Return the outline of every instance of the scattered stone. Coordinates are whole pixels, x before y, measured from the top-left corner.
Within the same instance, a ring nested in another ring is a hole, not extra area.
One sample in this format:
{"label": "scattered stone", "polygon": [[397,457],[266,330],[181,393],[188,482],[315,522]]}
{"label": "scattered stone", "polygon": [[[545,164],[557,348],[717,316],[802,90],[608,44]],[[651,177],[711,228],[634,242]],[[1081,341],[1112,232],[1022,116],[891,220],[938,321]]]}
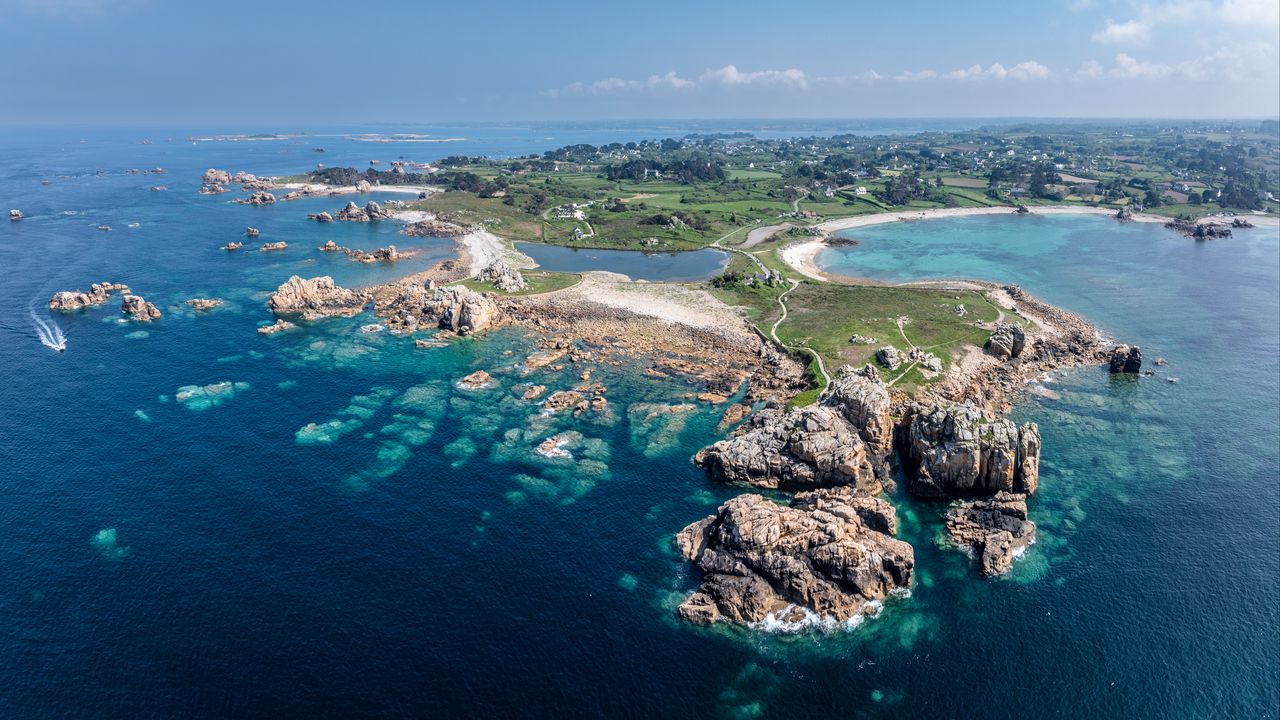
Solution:
{"label": "scattered stone", "polygon": [[723,620],[746,624],[772,620],[800,625],[811,613],[825,622],[855,622],[860,616],[877,613],[880,602],[893,592],[909,590],[914,572],[914,552],[910,545],[890,536],[896,529],[896,513],[889,503],[841,488],[799,493],[788,507],[751,493],[730,499],[712,515],[685,528],[675,538],[682,555],[702,570],[701,586],[678,607],[679,616],[687,620],[708,625]]}
{"label": "scattered stone", "polygon": [[1120,345],[1112,350],[1109,366],[1111,373],[1138,373],[1141,368],[1141,350],[1139,346]]}
{"label": "scattered stone", "polygon": [[1035,541],[1036,525],[1028,519],[1026,495],[1000,492],[991,498],[957,501],[948,511],[946,517],[946,533],[951,542],[970,549],[978,559],[980,571],[984,576],[993,576],[1008,572],[1017,556]]}
{"label": "scattered stone", "polygon": [[856,334],[851,337],[849,341],[851,344],[872,345],[876,344],[877,340],[873,337],[863,336]]}

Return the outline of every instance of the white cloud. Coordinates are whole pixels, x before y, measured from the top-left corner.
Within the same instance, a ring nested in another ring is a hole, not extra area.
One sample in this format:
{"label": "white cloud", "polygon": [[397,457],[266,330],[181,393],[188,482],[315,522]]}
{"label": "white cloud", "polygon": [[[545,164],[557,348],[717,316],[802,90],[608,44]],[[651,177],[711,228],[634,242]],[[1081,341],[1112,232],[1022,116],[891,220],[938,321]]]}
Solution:
{"label": "white cloud", "polygon": [[699,79],[700,83],[704,85],[718,84],[732,86],[765,84],[788,85],[807,89],[809,83],[808,79],[803,71],[794,68],[782,70],[767,70],[747,72],[742,72],[735,66],[731,64],[718,69],[709,69],[703,72]]}
{"label": "white cloud", "polygon": [[616,77],[611,77],[589,83],[575,82],[561,89],[548,90],[544,94],[553,97],[564,95],[606,95],[626,92],[664,90],[687,90],[696,87],[695,82],[678,76],[676,72],[672,71],[661,75],[652,75],[642,80],[628,80]]}
{"label": "white cloud", "polygon": [[1280,4],[1273,0],[1225,0],[1220,9],[1221,16],[1226,22],[1242,25],[1260,25],[1274,31],[1280,23]]}
{"label": "white cloud", "polygon": [[970,81],[987,79],[1002,80],[1010,79],[1015,80],[1035,80],[1047,78],[1050,74],[1049,68],[1035,61],[1027,61],[1006,69],[1002,64],[996,63],[985,68],[976,64],[970,67],[951,71],[943,75],[943,79]]}
{"label": "white cloud", "polygon": [[1167,65],[1142,61],[1136,59],[1124,53],[1119,53],[1115,59],[1115,65],[1110,72],[1117,77],[1129,79],[1144,79],[1168,77],[1174,69]]}
{"label": "white cloud", "polygon": [[922,70],[918,71],[905,71],[893,77],[898,81],[903,81],[910,82],[934,79],[938,77],[938,73],[933,70]]}
{"label": "white cloud", "polygon": [[1097,43],[1112,45],[1144,46],[1150,41],[1151,28],[1149,24],[1143,21],[1135,20],[1119,23],[1108,19],[1104,28],[1093,35],[1092,39]]}
{"label": "white cloud", "polygon": [[1078,79],[1092,79],[1101,77],[1106,73],[1103,67],[1100,63],[1090,60],[1082,63],[1081,68],[1073,75]]}

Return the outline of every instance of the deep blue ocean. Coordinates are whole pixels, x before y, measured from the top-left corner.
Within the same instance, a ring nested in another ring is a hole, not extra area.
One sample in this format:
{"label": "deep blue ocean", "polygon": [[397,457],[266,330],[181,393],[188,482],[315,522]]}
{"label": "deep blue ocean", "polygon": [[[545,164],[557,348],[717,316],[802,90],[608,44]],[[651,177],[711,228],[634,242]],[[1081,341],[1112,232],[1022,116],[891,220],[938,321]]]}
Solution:
{"label": "deep blue ocean", "polygon": [[[1095,367],[1056,374],[1047,385],[1058,397],[1027,395],[1014,414],[1040,423],[1045,445],[1040,490],[1030,508],[1041,537],[1005,580],[982,580],[963,554],[941,546],[940,506],[894,497],[919,567],[914,591],[853,631],[781,634],[690,627],[673,614],[697,578],[671,547],[671,535],[740,491],[707,480],[689,456],[716,436],[719,408],[650,417],[655,404],[679,402],[690,386],[652,379],[631,366],[598,368],[611,404],[606,418],[546,417],[518,396],[523,382],[567,389],[577,372],[520,371],[534,339],[512,329],[426,351],[385,333],[360,332],[368,317],[323,322],[265,337],[266,294],[292,274],[329,274],[348,286],[376,282],[453,254],[451,242],[398,236],[394,223],[315,225],[305,214],[343,204],[326,198],[254,208],[195,193],[206,167],[290,175],[313,167],[466,154],[517,155],[575,142],[626,141],[717,128],[637,123],[332,130],[283,139],[187,141],[210,130],[52,129],[0,132],[0,212],[20,207],[28,218],[0,229],[0,717],[113,717],[862,717],[1276,717],[1280,695],[1280,239],[1273,228],[1239,232],[1232,239],[1200,244],[1155,227],[1081,216],[972,218],[858,229],[859,246],[822,257],[829,269],[890,280],[961,276],[1010,281],[1090,318],[1108,334],[1170,361],[1153,379],[1113,378]],[[166,313],[150,326],[120,322],[117,301],[57,320],[69,343],[61,355],[39,344],[33,326],[51,292],[124,281]],[[328,239],[365,250],[392,242],[420,253],[397,268],[361,265],[313,249]],[[251,225],[291,247],[277,254],[219,249]],[[571,458],[545,458],[532,451],[548,435],[576,431]],[[224,298],[228,305],[197,317],[182,301],[198,295]],[[493,387],[468,392],[455,381],[480,368],[494,374]],[[431,134],[393,143],[353,137],[375,131]],[[229,382],[211,395],[188,389]],[[159,166],[166,175],[126,175]]]}

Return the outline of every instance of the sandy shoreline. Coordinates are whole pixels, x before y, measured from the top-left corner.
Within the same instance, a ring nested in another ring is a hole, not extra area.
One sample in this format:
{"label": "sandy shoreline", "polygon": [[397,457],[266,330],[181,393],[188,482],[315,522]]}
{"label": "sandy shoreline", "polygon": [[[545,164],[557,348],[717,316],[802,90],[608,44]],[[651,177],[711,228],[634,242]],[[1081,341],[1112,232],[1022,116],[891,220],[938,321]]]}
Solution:
{"label": "sandy shoreline", "polygon": [[[842,230],[891,223],[985,215],[1014,215],[1014,207],[1005,206],[976,208],[943,208],[917,211],[880,213],[830,220],[813,227],[823,235],[784,247],[779,254],[784,263],[798,272],[814,280],[830,282],[864,282],[870,284],[881,283],[854,277],[828,274],[817,265],[816,257],[826,246],[826,236]],[[1070,206],[1035,207],[1030,213],[1046,215],[1077,214],[1115,217],[1114,209]],[[1280,217],[1248,215],[1243,217],[1256,225],[1266,227],[1280,227]],[[1131,219],[1136,222],[1164,224],[1172,218],[1137,212]],[[1208,217],[1198,221],[1202,223],[1229,224],[1232,218]]]}
{"label": "sandy shoreline", "polygon": [[300,190],[306,195],[319,197],[369,193],[387,193],[410,194],[417,196],[423,193],[431,194],[444,191],[439,187],[424,185],[375,185],[366,190],[361,190],[356,186],[336,186],[319,183],[294,182],[286,183],[273,183],[273,189]]}

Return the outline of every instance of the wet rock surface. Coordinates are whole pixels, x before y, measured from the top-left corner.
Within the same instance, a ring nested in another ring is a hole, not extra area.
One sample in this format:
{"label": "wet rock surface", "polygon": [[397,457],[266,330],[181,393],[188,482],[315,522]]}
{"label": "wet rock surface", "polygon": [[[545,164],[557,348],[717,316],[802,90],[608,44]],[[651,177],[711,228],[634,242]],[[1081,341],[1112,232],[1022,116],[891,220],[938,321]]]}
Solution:
{"label": "wet rock surface", "polygon": [[52,310],[70,312],[105,303],[112,293],[128,294],[130,290],[127,285],[120,283],[101,282],[92,284],[89,291],[59,291],[50,298],[47,306]]}
{"label": "wet rock surface", "polygon": [[980,572],[985,576],[999,575],[1009,571],[1015,558],[1035,540],[1036,525],[1028,519],[1026,495],[1001,492],[990,498],[958,501],[947,511],[946,522],[947,537],[952,543],[971,550],[978,562]]}
{"label": "wet rock surface", "polygon": [[148,302],[141,296],[129,294],[122,296],[121,313],[136,321],[147,322],[158,319],[162,316],[161,311],[152,303]]}
{"label": "wet rock surface", "polygon": [[1110,373],[1137,373],[1141,370],[1142,358],[1141,348],[1137,346],[1120,345],[1112,350],[1109,362]]}
{"label": "wet rock surface", "polygon": [[712,515],[685,528],[675,538],[682,555],[702,570],[701,586],[680,605],[677,613],[686,620],[708,624],[717,622],[758,623],[771,617],[786,623],[804,619],[807,612],[839,623],[877,612],[880,602],[893,591],[909,589],[914,572],[914,552],[910,545],[890,537],[896,528],[896,514],[889,502],[859,495],[846,487],[798,494],[788,507],[751,493],[729,500]]}
{"label": "wet rock surface", "polygon": [[380,313],[386,315],[388,325],[405,332],[410,332],[420,328],[435,327],[464,335],[484,330],[499,324],[501,320],[501,312],[490,297],[461,286],[434,287],[433,283],[408,285],[400,289],[399,294],[378,308]]}

